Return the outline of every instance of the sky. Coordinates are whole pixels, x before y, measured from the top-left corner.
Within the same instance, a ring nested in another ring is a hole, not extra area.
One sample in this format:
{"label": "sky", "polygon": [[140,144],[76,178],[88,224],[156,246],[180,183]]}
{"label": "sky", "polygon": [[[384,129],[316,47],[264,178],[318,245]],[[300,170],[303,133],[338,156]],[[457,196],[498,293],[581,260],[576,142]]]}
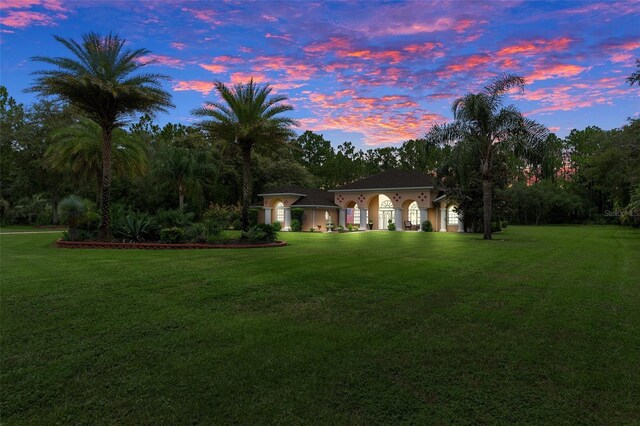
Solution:
{"label": "sky", "polygon": [[573,129],[593,125],[608,129],[622,126],[629,117],[640,117],[640,89],[624,81],[635,70],[635,59],[640,57],[640,1],[413,1],[257,1],[97,0],[0,0],[0,82],[18,102],[27,104],[37,101],[33,94],[23,92],[34,82],[31,73],[47,66],[31,60],[32,56],[71,56],[53,35],[80,40],[85,32],[116,33],[132,48],[146,48],[151,52],[142,60],[151,62],[141,69],[165,74],[171,78],[163,85],[172,95],[175,108],[156,116],[157,123],[178,122],[185,124],[197,122],[190,112],[207,101],[217,101],[214,82],[241,83],[250,80],[271,84],[275,93],[287,95],[295,110],[288,114],[299,121],[298,131],[310,130],[322,134],[335,145],[349,140],[362,149],[393,145],[423,136],[433,124],[452,120],[451,105],[456,98],[481,90],[491,78],[502,73],[514,73],[526,79],[525,93],[511,93],[507,101],[563,138]]}

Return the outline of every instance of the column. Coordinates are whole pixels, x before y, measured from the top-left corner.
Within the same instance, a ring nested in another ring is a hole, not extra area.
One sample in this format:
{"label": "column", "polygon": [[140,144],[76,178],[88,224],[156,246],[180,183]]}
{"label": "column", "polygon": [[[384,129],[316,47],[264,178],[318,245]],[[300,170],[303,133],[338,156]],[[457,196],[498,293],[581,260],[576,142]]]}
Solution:
{"label": "column", "polygon": [[446,214],[447,210],[446,205],[442,204],[445,206],[443,208],[441,204],[440,213],[440,232],[447,232],[446,223]]}
{"label": "column", "polygon": [[420,209],[420,222],[419,226],[421,230],[422,223],[428,219],[428,214],[427,209]]}
{"label": "column", "polygon": [[366,230],[367,228],[367,215],[368,209],[360,208],[360,225],[359,229],[362,230]]}
{"label": "column", "polygon": [[458,227],[457,232],[464,232],[464,228],[463,217],[460,211],[458,214]]}
{"label": "column", "polygon": [[342,207],[339,212],[339,225],[345,228],[346,228],[346,209],[342,209]]}
{"label": "column", "polygon": [[291,231],[291,211],[290,207],[285,207],[284,210],[284,226],[282,230],[285,231]]}
{"label": "column", "polygon": [[394,222],[396,226],[396,230],[399,231],[403,231],[404,229],[404,225],[402,215],[402,209],[400,208],[396,208],[394,212]]}
{"label": "column", "polygon": [[264,215],[265,219],[264,223],[267,224],[271,224],[272,220],[272,209],[270,208],[265,207],[264,210]]}

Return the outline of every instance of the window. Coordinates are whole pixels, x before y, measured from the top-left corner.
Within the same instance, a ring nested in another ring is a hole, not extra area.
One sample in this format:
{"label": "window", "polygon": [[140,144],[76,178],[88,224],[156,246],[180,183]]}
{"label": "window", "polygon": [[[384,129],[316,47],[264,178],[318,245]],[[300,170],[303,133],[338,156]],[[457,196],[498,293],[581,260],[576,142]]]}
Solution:
{"label": "window", "polygon": [[353,209],[354,209],[353,218],[353,223],[356,224],[360,224],[360,209],[357,204],[356,204]]}
{"label": "window", "polygon": [[411,221],[412,225],[416,225],[420,224],[420,212],[418,207],[417,202],[414,202],[409,205],[408,212],[408,220]]}
{"label": "window", "polygon": [[458,223],[458,214],[454,207],[450,207],[448,210],[448,219],[447,223],[450,225],[457,225]]}
{"label": "window", "polygon": [[395,222],[394,211],[393,205],[389,198],[382,194],[379,194],[379,216],[378,229],[387,229],[388,224],[390,219],[393,224]]}
{"label": "window", "polygon": [[275,207],[276,217],[276,222],[277,220],[280,224],[284,225],[284,206],[282,202],[278,202]]}

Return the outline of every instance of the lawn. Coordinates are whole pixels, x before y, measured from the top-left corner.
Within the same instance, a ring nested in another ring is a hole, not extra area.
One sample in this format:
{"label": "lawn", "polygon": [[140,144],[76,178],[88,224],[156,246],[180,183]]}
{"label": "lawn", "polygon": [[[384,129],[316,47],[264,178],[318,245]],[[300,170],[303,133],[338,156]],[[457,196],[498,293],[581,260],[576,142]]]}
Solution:
{"label": "lawn", "polygon": [[345,234],[280,233],[291,246],[272,249],[174,251],[77,250],[52,248],[55,234],[0,235],[1,296],[1,420],[3,424],[93,423],[164,424],[232,423],[241,424],[409,424],[480,423],[615,424],[640,422],[640,231],[620,227],[562,226],[554,227],[510,227],[489,243],[472,234],[377,232]]}

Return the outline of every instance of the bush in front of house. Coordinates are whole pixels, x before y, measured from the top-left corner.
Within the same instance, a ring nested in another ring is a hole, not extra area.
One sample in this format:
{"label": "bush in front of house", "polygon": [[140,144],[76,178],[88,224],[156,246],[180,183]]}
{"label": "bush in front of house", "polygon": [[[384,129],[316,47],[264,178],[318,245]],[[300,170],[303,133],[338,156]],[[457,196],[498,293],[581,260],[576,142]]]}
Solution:
{"label": "bush in front of house", "polygon": [[428,220],[426,220],[422,222],[421,226],[421,230],[424,232],[433,232],[433,228],[432,223]]}
{"label": "bush in front of house", "polygon": [[277,233],[271,225],[267,224],[258,224],[253,226],[247,231],[242,232],[241,240],[245,240],[254,243],[269,243],[274,242],[277,238]]}
{"label": "bush in front of house", "polygon": [[183,229],[178,227],[173,227],[169,228],[165,228],[160,231],[160,242],[170,244],[177,244],[185,242],[185,233]]}
{"label": "bush in front of house", "polygon": [[295,232],[300,232],[302,229],[302,223],[297,219],[292,219],[291,226],[291,230]]}
{"label": "bush in front of house", "polygon": [[392,221],[390,218],[388,221],[388,230],[390,231],[394,231],[396,230],[396,226]]}
{"label": "bush in front of house", "polygon": [[278,221],[274,221],[276,222],[273,222],[272,226],[275,231],[280,231],[282,228],[282,226],[280,222]]}

